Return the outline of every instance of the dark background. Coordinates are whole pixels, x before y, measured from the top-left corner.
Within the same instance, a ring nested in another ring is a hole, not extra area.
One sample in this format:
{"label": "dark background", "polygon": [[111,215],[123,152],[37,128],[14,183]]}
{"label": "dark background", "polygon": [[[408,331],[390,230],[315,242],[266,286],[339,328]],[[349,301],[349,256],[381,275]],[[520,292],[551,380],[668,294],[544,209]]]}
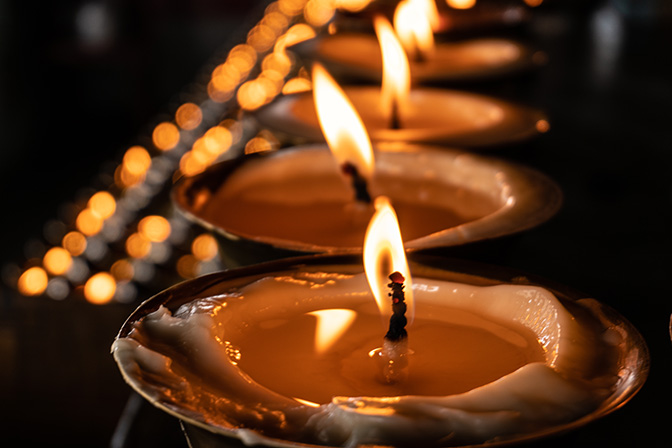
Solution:
{"label": "dark background", "polygon": [[[672,205],[672,56],[672,24],[669,2],[634,1],[550,1],[535,10],[532,22],[510,32],[530,42],[547,55],[548,63],[531,73],[482,84],[461,86],[539,107],[548,112],[551,131],[523,146],[501,149],[495,155],[534,166],[556,180],[566,196],[560,213],[544,225],[507,240],[505,245],[469,247],[441,252],[529,272],[575,288],[615,308],[640,330],[651,350],[651,371],[645,387],[628,404],[611,415],[578,430],[541,442],[537,446],[668,446],[669,413],[665,409],[672,398],[672,348],[668,330],[672,304],[670,289]],[[112,22],[110,34],[86,39],[77,30],[77,16],[94,2],[60,1],[37,5],[18,1],[0,2],[0,180],[2,212],[1,262],[22,266],[30,241],[40,237],[44,222],[59,213],[59,208],[95,177],[102,164],[113,159],[145,133],[192,82],[212,56],[240,42],[262,13],[253,1],[195,1],[112,1],[96,3],[109,9]],[[109,354],[109,346],[120,325],[136,304],[96,306],[72,300],[21,297],[5,286],[0,294],[0,428],[9,445],[38,443],[59,446],[108,446],[130,394]],[[160,438],[156,446],[185,446],[173,421],[144,408],[123,446],[140,446],[148,435]]]}

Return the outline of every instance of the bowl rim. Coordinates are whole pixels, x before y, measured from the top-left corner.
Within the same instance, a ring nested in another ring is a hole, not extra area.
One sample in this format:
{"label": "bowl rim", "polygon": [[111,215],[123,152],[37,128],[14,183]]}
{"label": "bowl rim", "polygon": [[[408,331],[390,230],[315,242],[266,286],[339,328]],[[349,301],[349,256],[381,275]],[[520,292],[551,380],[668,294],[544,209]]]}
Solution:
{"label": "bowl rim", "polygon": [[[484,443],[446,447],[455,448],[466,448],[501,447],[536,440],[571,431],[612,413],[630,401],[644,386],[650,371],[650,352],[643,336],[630,321],[608,305],[591,299],[591,304],[599,309],[583,307],[591,313],[599,312],[601,317],[608,319],[612,325],[617,325],[627,337],[628,350],[621,353],[620,360],[628,362],[628,369],[620,369],[628,374],[619,380],[615,389],[597,408],[585,415],[569,422],[552,426],[528,433],[512,435]],[[178,283],[152,296],[140,304],[127,318],[116,336],[115,341],[128,335],[134,324],[163,305],[171,309],[199,297],[193,295],[208,296],[208,291],[220,282],[237,281],[245,284],[275,272],[321,266],[348,265],[362,265],[361,256],[350,254],[316,254],[270,261],[211,273]],[[456,258],[420,253],[408,253],[411,270],[425,268],[437,268],[447,275],[466,276],[470,284],[481,285],[511,284],[544,287],[552,293],[565,305],[578,305],[577,301],[590,297],[577,290],[544,277],[511,268]],[[156,407],[180,420],[183,424],[198,427],[217,437],[233,437],[245,443],[245,438],[254,433],[254,445],[290,448],[330,448],[324,445],[315,445],[267,437],[248,429],[213,426],[152,399],[150,395],[130,379],[130,374],[117,363],[124,379],[137,393]]]}

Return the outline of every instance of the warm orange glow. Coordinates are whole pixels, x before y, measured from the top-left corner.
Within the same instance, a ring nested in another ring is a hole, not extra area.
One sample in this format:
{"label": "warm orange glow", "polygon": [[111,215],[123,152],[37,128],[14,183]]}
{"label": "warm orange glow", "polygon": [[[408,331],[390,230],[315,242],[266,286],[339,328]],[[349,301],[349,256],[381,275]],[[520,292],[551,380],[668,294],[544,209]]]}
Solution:
{"label": "warm orange glow", "polygon": [[307,40],[316,36],[315,30],[310,26],[304,23],[296,24],[289,28],[286,33],[281,36],[276,42],[274,49],[275,52],[284,51],[286,47],[291,46],[303,41]]}
{"label": "warm orange glow", "polygon": [[527,5],[531,7],[535,7],[540,6],[543,2],[543,0],[524,0],[524,1]]}
{"label": "warm orange glow", "polygon": [[273,145],[270,141],[265,138],[261,137],[254,137],[247,142],[245,146],[245,151],[244,149],[245,154],[249,154],[268,151],[273,150]]}
{"label": "warm orange glow", "polygon": [[17,284],[18,291],[23,295],[28,296],[36,296],[42,294],[46,290],[48,282],[48,276],[45,270],[40,267],[31,267],[24,272],[19,278]]}
{"label": "warm orange glow", "polygon": [[469,9],[473,7],[476,3],[476,0],[446,0],[447,5],[455,9]]}
{"label": "warm orange glow", "polygon": [[213,70],[211,77],[211,81],[213,88],[220,92],[230,92],[234,90],[242,79],[241,68],[237,67],[240,66],[246,69],[248,58],[244,55],[239,58],[237,65],[229,61],[219,65]]}
{"label": "warm orange glow", "polygon": [[303,8],[306,3],[306,0],[278,0],[278,6],[280,11],[286,15],[291,16],[297,15],[301,12]]}
{"label": "warm orange glow", "polygon": [[192,130],[199,126],[202,120],[202,112],[200,107],[193,103],[185,103],[178,108],[175,114],[175,121],[180,128],[187,130]]}
{"label": "warm orange glow", "polygon": [[266,103],[266,92],[263,87],[263,85],[255,80],[252,81],[248,81],[241,85],[237,93],[237,98],[240,105],[243,109],[252,110],[257,109]]}
{"label": "warm orange glow", "polygon": [[383,71],[381,95],[383,112],[389,115],[390,120],[395,112],[398,114],[398,118],[403,118],[404,109],[409,97],[410,89],[410,70],[408,58],[391,25],[387,19],[381,16],[376,16],[374,20],[374,27],[381,47],[383,64]]}
{"label": "warm orange glow", "polygon": [[375,212],[370,222],[366,233],[363,251],[364,264],[366,276],[375,299],[382,314],[387,315],[390,310],[390,304],[388,296],[389,289],[387,285],[389,281],[388,276],[395,271],[401,272],[405,279],[405,299],[408,307],[409,321],[412,321],[414,306],[411,275],[405,254],[403,243],[396,213],[387,197],[381,195],[375,199]]}
{"label": "warm orange glow", "polygon": [[279,11],[268,11],[264,16],[261,21],[261,23],[270,27],[277,36],[284,32],[289,24],[287,17]]}
{"label": "warm orange glow", "polygon": [[394,29],[403,46],[410,58],[430,58],[434,50],[434,38],[431,25],[431,21],[421,3],[416,0],[404,0],[398,4],[395,11],[394,18]]}
{"label": "warm orange glow", "polygon": [[88,208],[81,211],[78,215],[76,219],[76,226],[79,231],[85,235],[88,236],[96,235],[101,230],[103,225],[103,221],[101,217],[93,211]]}
{"label": "warm orange glow", "polygon": [[171,228],[169,221],[164,217],[157,215],[151,215],[141,219],[138,225],[138,231],[148,240],[152,242],[163,242],[170,236]]}
{"label": "warm orange glow", "polygon": [[115,183],[118,187],[123,188],[129,187],[137,184],[141,182],[145,179],[145,173],[138,174],[130,172],[124,165],[119,165],[115,170],[114,177]]}
{"label": "warm orange glow", "polygon": [[90,198],[88,202],[88,206],[91,210],[91,211],[97,215],[103,220],[107,219],[113,215],[116,209],[116,201],[113,196],[113,195],[105,191],[101,191],[96,193]]}
{"label": "warm orange glow", "polygon": [[193,254],[196,259],[203,261],[208,261],[214,259],[218,252],[218,247],[217,243],[215,239],[212,235],[206,234],[201,234],[192,241],[191,248]]}
{"label": "warm orange glow", "polygon": [[327,2],[323,0],[309,0],[306,4],[303,11],[306,22],[311,25],[317,27],[323,26],[331,20],[335,12],[332,2]]}
{"label": "warm orange glow", "polygon": [[179,258],[176,265],[176,270],[181,277],[186,278],[192,278],[198,275],[198,269],[200,262],[194,255],[188,254]]}
{"label": "warm orange glow", "polygon": [[130,260],[125,259],[121,259],[114,262],[110,269],[110,272],[114,278],[118,281],[123,281],[132,280],[134,273],[134,269],[132,264]]}
{"label": "warm orange glow", "polygon": [[184,154],[181,158],[179,163],[180,171],[183,175],[189,176],[193,176],[204,171],[208,166],[207,161],[204,161],[200,154],[194,151],[189,151]]}
{"label": "warm orange glow", "polygon": [[538,132],[543,133],[548,132],[550,129],[550,124],[547,120],[541,119],[536,122],[535,126]]}
{"label": "warm orange glow", "polygon": [[267,55],[262,61],[261,67],[262,69],[262,73],[277,72],[281,79],[285,77],[290,71],[292,67],[292,61],[286,53],[282,51],[275,51]]}
{"label": "warm orange glow", "polygon": [[362,10],[372,2],[372,0],[334,0],[336,8],[353,12],[358,12]]}
{"label": "warm orange glow", "polygon": [[353,310],[347,309],[326,309],[311,312],[307,314],[317,317],[317,321],[315,337],[315,349],[318,354],[324,353],[338,340],[354,321],[356,314]]}
{"label": "warm orange glow", "polygon": [[85,236],[81,233],[77,231],[71,231],[64,236],[62,240],[62,246],[73,256],[78,256],[82,254],[85,250],[87,245],[87,241]]}
{"label": "warm orange glow", "polygon": [[283,87],[282,92],[284,94],[289,94],[310,91],[312,87],[310,80],[302,77],[296,77],[287,81]]}
{"label": "warm orange glow", "polygon": [[149,253],[151,249],[151,241],[146,238],[145,236],[140,233],[133,233],[126,239],[125,246],[126,251],[128,255],[134,258],[139,259],[146,257]]}
{"label": "warm orange glow", "polygon": [[72,258],[70,253],[65,249],[61,247],[53,247],[46,252],[43,258],[43,266],[50,274],[57,275],[63,275],[69,270],[72,264]]}
{"label": "warm orange glow", "polygon": [[346,162],[355,165],[362,176],[368,179],[373,175],[374,165],[372,145],[363,123],[354,107],[341,88],[321,64],[315,63],[313,67],[313,92],[315,105],[321,128],[329,147],[340,165]]}
{"label": "warm orange glow", "polygon": [[276,38],[276,34],[272,28],[264,24],[258,24],[249,31],[247,38],[247,42],[257,53],[263,53],[271,48]]}
{"label": "warm orange glow", "polygon": [[126,151],[123,158],[123,167],[128,173],[136,175],[142,175],[148,170],[151,165],[151,158],[147,150],[141,146],[133,146]]}
{"label": "warm orange glow", "polygon": [[175,124],[168,122],[162,122],[155,127],[152,134],[152,140],[157,149],[164,151],[170,150],[176,146],[179,141],[180,135],[179,130]]}
{"label": "warm orange glow", "polygon": [[94,275],[88,279],[84,286],[84,297],[91,303],[99,305],[107,303],[112,300],[116,291],[116,282],[113,276],[105,271]]}
{"label": "warm orange glow", "polygon": [[233,139],[231,131],[223,126],[214,126],[206,131],[202,139],[203,141],[204,149],[210,154],[216,157],[228,151],[232,143]]}

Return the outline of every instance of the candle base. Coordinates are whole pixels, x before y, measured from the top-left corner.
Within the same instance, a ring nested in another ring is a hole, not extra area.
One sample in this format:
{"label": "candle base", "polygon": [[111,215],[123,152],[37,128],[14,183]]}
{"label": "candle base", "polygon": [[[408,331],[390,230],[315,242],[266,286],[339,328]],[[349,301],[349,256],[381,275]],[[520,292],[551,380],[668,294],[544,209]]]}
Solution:
{"label": "candle base", "polygon": [[368,356],[375,360],[378,369],[377,380],[385,384],[396,384],[403,383],[408,378],[409,364],[409,359],[414,352],[408,348],[408,338],[403,338],[394,342],[384,338],[383,346],[370,351]]}

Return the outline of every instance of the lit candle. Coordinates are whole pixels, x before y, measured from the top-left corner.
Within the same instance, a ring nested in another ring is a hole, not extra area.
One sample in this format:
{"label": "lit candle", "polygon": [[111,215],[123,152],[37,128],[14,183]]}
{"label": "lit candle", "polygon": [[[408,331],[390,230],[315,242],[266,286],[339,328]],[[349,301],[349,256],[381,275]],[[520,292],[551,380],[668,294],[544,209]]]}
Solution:
{"label": "lit candle", "polygon": [[314,68],[315,87],[314,96],[322,127],[329,145],[298,146],[271,153],[250,155],[217,165],[194,177],[181,179],[174,187],[173,198],[180,211],[218,234],[223,247],[222,253],[228,265],[240,265],[288,255],[287,251],[312,252],[360,251],[366,228],[373,211],[369,199],[382,195],[389,197],[398,212],[404,240],[410,250],[457,245],[510,234],[532,227],[551,217],[559,209],[562,194],[555,183],[536,171],[499,160],[444,148],[377,143],[375,153],[357,112],[336,82],[318,64]]}
{"label": "lit candle", "polygon": [[[236,437],[248,444],[272,445],[302,443],[331,446],[386,445],[425,446],[453,446],[527,440],[576,427],[619,408],[639,390],[647,375],[648,355],[641,336],[625,319],[593,300],[577,295],[568,297],[537,284],[510,284],[471,269],[454,271],[439,267],[445,260],[424,264],[411,260],[412,288],[416,304],[413,323],[409,327],[409,363],[406,377],[391,383],[379,379],[379,368],[368,353],[379,345],[388,325],[380,316],[361,264],[351,257],[313,256],[216,273],[177,285],[143,303],[123,326],[111,349],[126,382],[154,405],[183,420],[187,426],[205,428],[211,437]],[[318,349],[312,338],[327,334]],[[329,336],[325,326],[335,326],[336,336]],[[515,278],[508,271],[501,276]]]}
{"label": "lit candle", "polygon": [[[489,147],[508,144],[527,139],[547,131],[549,127],[545,116],[541,111],[490,97],[462,91],[417,86],[412,88],[407,57],[389,22],[380,16],[375,19],[376,32],[380,43],[376,51],[383,54],[382,86],[343,86],[343,90],[359,114],[372,141],[376,142],[383,141],[429,143],[475,148]],[[315,142],[324,140],[316,112],[311,91],[278,96],[275,101],[255,111],[254,115],[261,126],[268,128],[283,136],[305,139]],[[323,66],[319,61],[314,66]]]}

